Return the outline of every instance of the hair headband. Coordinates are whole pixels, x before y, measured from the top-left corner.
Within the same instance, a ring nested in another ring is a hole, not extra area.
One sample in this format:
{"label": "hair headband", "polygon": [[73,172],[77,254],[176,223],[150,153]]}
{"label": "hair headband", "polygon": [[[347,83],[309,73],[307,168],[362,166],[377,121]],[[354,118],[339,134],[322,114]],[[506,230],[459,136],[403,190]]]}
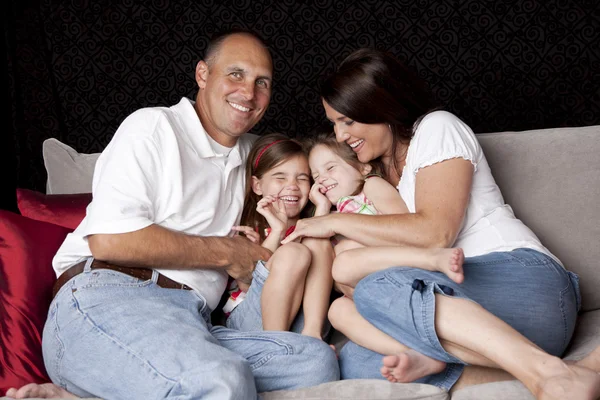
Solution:
{"label": "hair headband", "polygon": [[280,142],[284,141],[284,139],[280,139],[266,145],[259,153],[256,159],[254,166],[255,170],[258,166],[258,164],[261,157],[266,150],[275,144]]}

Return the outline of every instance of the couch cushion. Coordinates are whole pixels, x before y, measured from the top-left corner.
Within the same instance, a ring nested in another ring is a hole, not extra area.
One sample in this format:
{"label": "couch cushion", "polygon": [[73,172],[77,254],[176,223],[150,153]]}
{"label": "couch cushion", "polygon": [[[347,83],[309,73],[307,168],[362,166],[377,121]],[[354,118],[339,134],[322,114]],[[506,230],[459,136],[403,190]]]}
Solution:
{"label": "couch cushion", "polygon": [[507,203],[511,205],[516,215],[537,234],[544,245],[561,260],[567,269],[580,275],[584,311],[600,308],[600,275],[598,268],[600,257],[600,247],[596,243],[600,235],[600,226],[598,219],[600,210],[600,126],[549,129],[520,132],[507,132],[477,135],[493,173]]}
{"label": "couch cushion", "polygon": [[262,400],[307,399],[343,399],[386,400],[390,399],[405,400],[444,400],[449,399],[448,392],[431,385],[421,384],[407,384],[393,383],[383,380],[370,380],[358,379],[356,380],[346,380],[326,383],[310,388],[286,391],[278,391],[265,393],[260,396]]}
{"label": "couch cushion", "polygon": [[43,158],[48,177],[47,181],[46,194],[53,194],[91,193],[94,168],[100,153],[86,154],[77,152],[76,150],[54,138],[50,138],[43,142]]}
{"label": "couch cushion", "polygon": [[70,230],[60,226],[31,219],[0,209],[0,344],[0,394],[10,387],[18,387],[31,382],[40,383],[49,381],[42,359],[41,341],[43,328],[51,298],[52,288],[56,277],[51,265],[52,258]]}
{"label": "couch cushion", "polygon": [[62,226],[71,229],[75,229],[85,216],[87,206],[92,200],[92,193],[60,194],[48,195],[31,190],[18,188],[17,191],[17,204],[21,215],[29,218]]}

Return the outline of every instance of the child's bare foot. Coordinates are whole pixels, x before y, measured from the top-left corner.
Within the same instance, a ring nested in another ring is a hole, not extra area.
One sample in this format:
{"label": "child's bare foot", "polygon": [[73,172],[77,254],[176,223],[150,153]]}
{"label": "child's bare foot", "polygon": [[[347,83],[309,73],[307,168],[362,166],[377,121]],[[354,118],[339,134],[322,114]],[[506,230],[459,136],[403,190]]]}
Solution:
{"label": "child's bare foot", "polygon": [[542,400],[558,400],[567,399],[590,400],[597,400],[600,396],[600,375],[596,372],[590,369],[576,365],[565,365],[564,371],[558,375],[550,377],[540,383],[534,393],[537,399]]}
{"label": "child's bare foot", "polygon": [[431,358],[415,351],[410,349],[406,351],[395,355],[383,357],[383,362],[384,366],[381,369],[381,373],[388,381],[393,382],[407,383],[412,382],[422,377],[429,375],[438,373],[444,370],[446,363]]}
{"label": "child's bare foot", "polygon": [[432,249],[433,261],[434,259],[434,265],[438,271],[444,273],[455,282],[459,284],[464,281],[464,273],[463,269],[464,253],[462,248],[451,248],[449,249],[443,248]]}
{"label": "child's bare foot", "polygon": [[79,398],[76,396],[55,384],[49,383],[43,384],[29,384],[24,386],[19,389],[11,388],[7,390],[6,395],[7,397],[16,399],[33,398]]}

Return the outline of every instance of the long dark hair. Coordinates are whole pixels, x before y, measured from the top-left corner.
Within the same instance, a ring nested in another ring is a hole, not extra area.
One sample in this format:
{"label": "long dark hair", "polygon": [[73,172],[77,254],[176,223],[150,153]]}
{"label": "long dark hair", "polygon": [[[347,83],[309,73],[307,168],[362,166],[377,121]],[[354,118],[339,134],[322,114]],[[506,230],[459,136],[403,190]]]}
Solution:
{"label": "long dark hair", "polygon": [[294,157],[300,156],[305,157],[305,154],[302,145],[297,141],[281,133],[269,133],[260,137],[255,141],[247,159],[246,170],[246,189],[243,209],[241,219],[241,224],[252,227],[257,230],[262,240],[265,240],[265,230],[268,226],[265,218],[256,211],[257,204],[261,197],[252,191],[252,176],[256,176],[259,180],[269,171],[288,160]]}
{"label": "long dark hair", "polygon": [[[399,173],[398,159],[406,156],[397,154],[399,143],[409,143],[414,133],[414,128],[423,116],[437,108],[437,104],[422,80],[390,54],[376,49],[364,48],[355,51],[343,60],[336,71],[326,79],[321,87],[321,97],[336,111],[355,121],[367,124],[389,124],[392,134],[392,167]],[[381,166],[381,160],[377,159],[372,162]]]}

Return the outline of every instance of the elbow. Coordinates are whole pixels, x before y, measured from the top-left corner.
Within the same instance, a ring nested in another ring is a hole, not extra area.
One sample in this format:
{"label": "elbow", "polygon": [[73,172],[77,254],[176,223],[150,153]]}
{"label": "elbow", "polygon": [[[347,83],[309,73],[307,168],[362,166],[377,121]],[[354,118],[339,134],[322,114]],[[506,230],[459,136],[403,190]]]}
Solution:
{"label": "elbow", "polygon": [[88,244],[91,252],[94,259],[105,261],[110,260],[110,249],[115,247],[111,245],[111,236],[113,235],[96,234],[88,236]]}
{"label": "elbow", "polygon": [[425,247],[432,248],[448,248],[452,246],[456,240],[457,234],[454,232],[447,231],[445,232],[438,232],[438,234],[433,236],[429,241]]}

